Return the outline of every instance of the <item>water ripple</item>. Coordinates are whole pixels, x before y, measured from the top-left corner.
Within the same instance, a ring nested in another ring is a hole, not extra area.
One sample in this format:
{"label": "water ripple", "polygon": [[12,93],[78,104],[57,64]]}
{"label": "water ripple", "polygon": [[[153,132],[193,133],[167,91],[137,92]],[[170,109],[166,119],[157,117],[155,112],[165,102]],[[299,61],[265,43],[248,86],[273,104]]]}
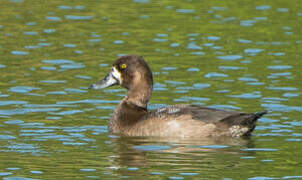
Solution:
{"label": "water ripple", "polygon": [[60,65],[60,68],[63,69],[80,69],[85,67],[86,66],[81,63],[74,63],[72,64],[68,64]]}
{"label": "water ripple", "polygon": [[196,44],[195,42],[191,42],[187,45],[187,49],[194,50],[199,50],[203,49],[203,48],[197,45]]}
{"label": "water ripple", "polygon": [[9,90],[9,91],[17,93],[29,93],[31,91],[36,90],[40,90],[41,88],[32,87],[28,86],[14,86],[16,87],[11,87]]}
{"label": "water ripple", "polygon": [[134,146],[135,149],[146,151],[155,151],[166,150],[171,148],[171,146],[161,145],[141,145],[139,146]]}
{"label": "water ripple", "polygon": [[65,17],[64,15],[65,19],[70,20],[90,20],[94,17],[92,16],[86,16],[72,15],[65,15]]}
{"label": "water ripple", "polygon": [[56,112],[58,113],[51,112],[48,114],[59,115],[71,115],[84,112],[85,111],[79,110],[66,110],[68,111]]}
{"label": "water ripple", "polygon": [[252,48],[248,48],[250,49],[245,49],[244,52],[251,55],[255,55],[259,53],[264,51],[264,49]]}
{"label": "water ripple", "polygon": [[241,59],[243,57],[240,55],[228,55],[224,56],[217,56],[217,59],[228,61],[232,61]]}
{"label": "water ripple", "polygon": [[150,3],[150,1],[148,0],[133,0],[133,2],[138,3]]}
{"label": "water ripple", "polygon": [[181,13],[185,13],[185,14],[189,13],[193,13],[196,11],[193,9],[177,9],[176,12]]}
{"label": "water ripple", "polygon": [[22,104],[23,105],[28,103],[29,102],[23,101],[16,101],[10,100],[12,101],[1,101],[0,99],[0,106],[14,105],[18,105]]}
{"label": "water ripple", "polygon": [[16,109],[4,110],[0,110],[0,115],[8,115],[6,116],[15,115],[24,114],[36,112],[48,112],[61,110],[58,108],[42,108],[44,109],[40,108],[38,109],[37,107],[36,109],[30,108],[22,108],[20,109]]}
{"label": "water ripple", "polygon": [[9,140],[16,139],[16,137],[14,136],[8,135],[4,135],[0,134],[0,140]]}
{"label": "water ripple", "polygon": [[291,69],[293,67],[289,65],[275,65],[273,66],[269,66],[267,67],[268,69],[279,70]]}
{"label": "water ripple", "polygon": [[226,74],[220,73],[213,72],[209,73],[207,73],[207,74],[203,76],[206,78],[220,77],[228,77],[228,75]]}
{"label": "water ripple", "polygon": [[47,16],[45,19],[49,21],[61,21],[61,18],[59,17],[51,16]]}
{"label": "water ripple", "polygon": [[56,64],[74,64],[75,62],[71,60],[63,59],[55,59],[51,60],[42,60],[43,63]]}
{"label": "water ripple", "polygon": [[269,5],[259,5],[261,6],[256,6],[256,8],[254,9],[259,10],[267,10],[271,9],[271,6]]}
{"label": "water ripple", "polygon": [[16,55],[27,55],[30,53],[23,51],[11,51],[11,54]]}

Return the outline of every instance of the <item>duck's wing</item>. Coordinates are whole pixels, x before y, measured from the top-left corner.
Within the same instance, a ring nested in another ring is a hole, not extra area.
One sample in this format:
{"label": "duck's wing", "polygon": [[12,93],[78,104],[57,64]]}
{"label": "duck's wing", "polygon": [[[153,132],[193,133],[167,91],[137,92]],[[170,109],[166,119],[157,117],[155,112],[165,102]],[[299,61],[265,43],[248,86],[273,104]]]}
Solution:
{"label": "duck's wing", "polygon": [[151,111],[151,116],[173,116],[190,115],[193,119],[202,121],[206,123],[216,123],[226,118],[231,116],[235,116],[241,114],[245,114],[239,112],[233,111],[229,111],[211,108],[195,105],[189,105],[177,104],[179,105],[174,105],[163,108],[158,109],[152,112]]}
{"label": "duck's wing", "polygon": [[[147,130],[151,134],[155,132],[159,132],[157,134],[169,135],[174,136],[190,136],[194,137],[207,136],[230,136],[234,137],[247,136],[251,134],[255,127],[257,119],[267,112],[255,113],[251,114],[233,111],[229,111],[211,108],[195,105],[174,105],[158,109],[154,111],[149,112],[145,120],[140,122],[149,123],[153,125],[149,125]],[[155,127],[153,129],[149,127]]]}
{"label": "duck's wing", "polygon": [[158,114],[156,115],[167,117],[172,117],[165,119],[170,119],[174,117],[178,117],[184,115],[190,115],[191,119],[204,122],[205,123],[212,123],[217,127],[217,131],[226,131],[227,128],[231,132],[232,136],[236,136],[249,135],[254,129],[256,125],[256,121],[262,116],[268,112],[265,111],[257,113],[250,113],[252,114],[246,113],[233,111],[229,111],[211,108],[195,105],[173,105],[165,108],[158,109],[152,114]]}

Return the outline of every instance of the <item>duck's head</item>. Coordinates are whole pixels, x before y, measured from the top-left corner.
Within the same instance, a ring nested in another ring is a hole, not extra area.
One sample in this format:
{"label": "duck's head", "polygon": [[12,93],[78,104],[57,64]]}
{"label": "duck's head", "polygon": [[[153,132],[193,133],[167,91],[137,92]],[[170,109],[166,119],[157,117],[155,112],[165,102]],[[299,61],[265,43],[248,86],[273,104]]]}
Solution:
{"label": "duck's head", "polygon": [[117,59],[113,64],[111,70],[107,76],[94,84],[90,85],[89,89],[101,89],[115,85],[120,85],[130,91],[138,91],[139,89],[144,90],[148,90],[152,90],[152,86],[153,82],[152,73],[149,67],[145,61],[144,61],[143,57],[135,55],[130,55],[126,56],[123,56]]}

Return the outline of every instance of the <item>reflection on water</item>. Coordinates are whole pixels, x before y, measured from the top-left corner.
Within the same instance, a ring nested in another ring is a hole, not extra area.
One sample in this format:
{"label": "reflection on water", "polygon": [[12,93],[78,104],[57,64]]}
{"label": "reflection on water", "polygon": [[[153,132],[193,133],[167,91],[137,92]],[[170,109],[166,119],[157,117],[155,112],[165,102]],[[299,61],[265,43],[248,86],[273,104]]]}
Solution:
{"label": "reflection on water", "polygon": [[[239,159],[240,156],[249,156],[249,153],[245,153],[239,149],[242,148],[253,147],[252,142],[248,139],[221,138],[213,139],[206,138],[202,139],[186,139],[164,138],[150,138],[128,137],[123,137],[119,138],[113,138],[112,142],[114,146],[113,150],[117,154],[113,158],[114,167],[124,176],[135,175],[132,171],[136,171],[142,168],[151,167],[157,167],[149,174],[167,177],[169,177],[169,173],[165,167],[170,167],[175,166],[175,170],[179,168],[182,170],[178,175],[185,176],[195,176],[199,174],[203,171],[207,171],[209,167],[206,166],[206,164],[219,161],[219,166],[229,166],[227,165],[223,165],[223,160],[219,158],[224,156],[231,159],[234,158]],[[215,157],[215,154],[219,154],[219,157]],[[126,169],[123,167],[131,167]]]}
{"label": "reflection on water", "polygon": [[[0,4],[3,8],[0,12],[0,68],[2,80],[0,86],[0,177],[8,179],[94,178],[107,179],[148,177],[166,179],[295,179],[302,178],[299,166],[300,161],[302,134],[302,122],[299,115],[302,111],[300,69],[301,30],[302,4],[297,0],[284,2],[274,1],[270,2],[236,1],[225,3],[218,1],[163,1],[137,0],[98,2],[100,1],[60,1],[2,0]],[[113,110],[125,94],[125,90],[117,87],[97,92],[86,89],[92,81],[104,76],[109,70],[114,59],[125,54],[136,54],[143,55],[150,65],[154,75],[154,90],[149,108],[154,109],[177,103],[194,104],[251,112],[267,109],[271,113],[260,119],[253,136],[249,139],[164,139],[132,137],[119,137],[108,133],[107,124]]]}

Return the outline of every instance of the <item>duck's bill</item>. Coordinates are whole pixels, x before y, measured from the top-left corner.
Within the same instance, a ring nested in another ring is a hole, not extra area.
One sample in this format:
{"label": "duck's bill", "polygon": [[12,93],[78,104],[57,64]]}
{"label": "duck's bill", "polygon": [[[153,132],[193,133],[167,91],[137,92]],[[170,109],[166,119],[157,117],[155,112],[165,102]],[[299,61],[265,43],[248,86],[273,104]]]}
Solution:
{"label": "duck's bill", "polygon": [[98,82],[96,82],[96,83],[89,86],[89,89],[102,89],[115,85],[119,84],[119,78],[117,77],[115,77],[115,69],[111,69],[113,70],[108,74],[107,75],[106,77]]}

